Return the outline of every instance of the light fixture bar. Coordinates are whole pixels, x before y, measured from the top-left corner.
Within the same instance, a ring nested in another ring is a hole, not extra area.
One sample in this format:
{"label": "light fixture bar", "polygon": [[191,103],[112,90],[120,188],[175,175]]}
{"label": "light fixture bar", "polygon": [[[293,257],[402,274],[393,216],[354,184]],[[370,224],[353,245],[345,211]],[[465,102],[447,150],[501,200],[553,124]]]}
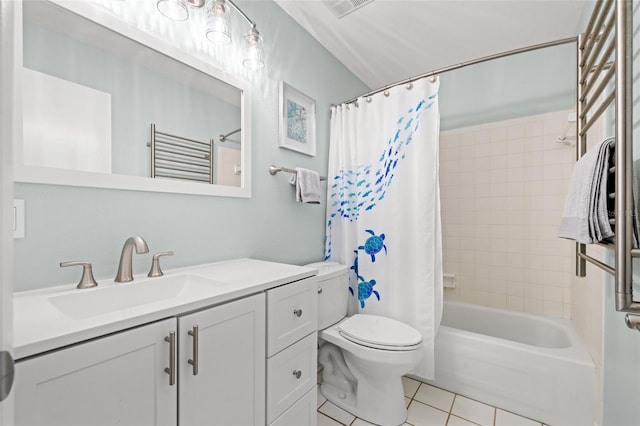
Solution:
{"label": "light fixture bar", "polygon": [[226,0],[226,2],[234,8],[250,25],[254,26],[256,25],[254,21],[253,21],[236,5],[230,0]]}

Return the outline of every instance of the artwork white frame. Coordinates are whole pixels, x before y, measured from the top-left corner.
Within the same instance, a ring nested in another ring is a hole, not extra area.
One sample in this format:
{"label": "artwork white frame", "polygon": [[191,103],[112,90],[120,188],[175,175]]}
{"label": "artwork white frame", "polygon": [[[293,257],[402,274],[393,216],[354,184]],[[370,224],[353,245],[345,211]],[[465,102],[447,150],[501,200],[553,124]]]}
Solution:
{"label": "artwork white frame", "polygon": [[295,151],[307,155],[312,156],[316,156],[316,101],[283,81],[279,83],[279,147]]}

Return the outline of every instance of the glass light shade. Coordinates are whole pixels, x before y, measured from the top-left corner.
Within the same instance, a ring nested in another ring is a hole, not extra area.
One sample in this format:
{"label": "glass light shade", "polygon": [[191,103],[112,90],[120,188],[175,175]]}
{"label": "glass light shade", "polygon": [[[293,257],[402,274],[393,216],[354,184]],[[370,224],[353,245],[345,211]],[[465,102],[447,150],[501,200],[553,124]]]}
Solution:
{"label": "glass light shade", "polygon": [[175,21],[183,21],[188,19],[189,15],[186,0],[158,0],[156,5],[159,12],[163,15]]}
{"label": "glass light shade", "polygon": [[207,39],[217,45],[222,45],[231,43],[230,16],[229,8],[225,0],[209,0],[206,6],[206,23],[207,21],[206,35]]}
{"label": "glass light shade", "polygon": [[258,70],[264,68],[264,63],[263,59],[264,53],[263,44],[263,40],[254,25],[243,37],[244,41],[242,58],[242,63],[245,68],[252,70]]}

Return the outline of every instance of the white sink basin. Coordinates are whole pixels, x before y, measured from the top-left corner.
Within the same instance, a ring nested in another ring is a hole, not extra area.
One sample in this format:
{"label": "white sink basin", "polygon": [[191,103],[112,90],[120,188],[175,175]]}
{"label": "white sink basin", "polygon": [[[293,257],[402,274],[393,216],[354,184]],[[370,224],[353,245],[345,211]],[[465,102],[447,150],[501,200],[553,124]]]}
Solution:
{"label": "white sink basin", "polygon": [[193,275],[178,275],[155,278],[139,282],[135,281],[128,283],[104,285],[89,289],[78,290],[65,294],[48,297],[49,302],[62,313],[74,319],[82,319],[110,313],[120,312],[125,313],[129,310],[148,308],[149,304],[175,303],[176,299],[180,299],[184,301],[201,299],[219,291],[219,288],[228,285],[223,283]]}

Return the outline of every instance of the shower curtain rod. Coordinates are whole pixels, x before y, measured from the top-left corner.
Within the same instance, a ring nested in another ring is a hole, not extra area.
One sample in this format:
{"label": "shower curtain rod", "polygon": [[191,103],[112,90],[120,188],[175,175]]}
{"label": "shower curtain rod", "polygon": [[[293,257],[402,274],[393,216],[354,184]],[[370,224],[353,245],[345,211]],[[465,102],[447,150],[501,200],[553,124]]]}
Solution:
{"label": "shower curtain rod", "polygon": [[396,86],[411,83],[418,80],[451,71],[468,66],[504,57],[549,47],[552,47],[564,44],[573,43],[577,42],[578,38],[579,37],[575,36],[521,48],[503,52],[448,66],[438,69],[391,84],[369,92],[363,95],[358,96],[342,103],[343,104],[350,104],[362,97],[367,97],[384,91]]}

